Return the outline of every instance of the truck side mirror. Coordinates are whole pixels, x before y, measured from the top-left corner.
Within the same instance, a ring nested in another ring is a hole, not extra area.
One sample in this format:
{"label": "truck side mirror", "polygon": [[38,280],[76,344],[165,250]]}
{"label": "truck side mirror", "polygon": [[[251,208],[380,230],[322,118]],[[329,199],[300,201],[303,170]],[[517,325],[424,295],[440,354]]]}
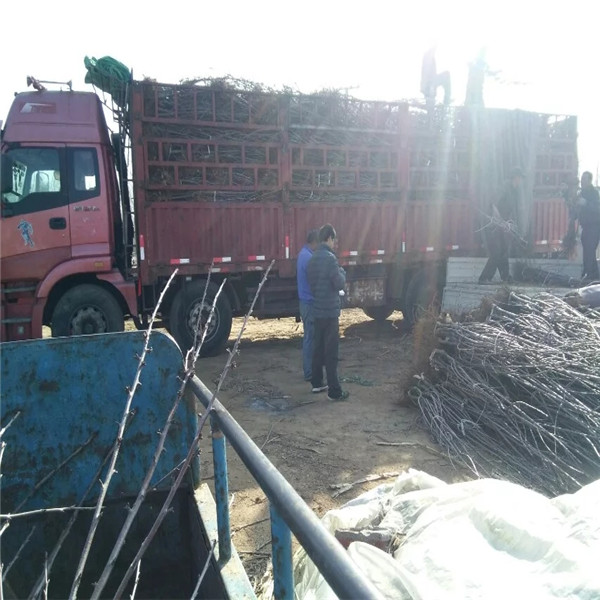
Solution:
{"label": "truck side mirror", "polygon": [[7,154],[2,154],[1,159],[0,192],[1,194],[12,192],[13,180],[13,161]]}

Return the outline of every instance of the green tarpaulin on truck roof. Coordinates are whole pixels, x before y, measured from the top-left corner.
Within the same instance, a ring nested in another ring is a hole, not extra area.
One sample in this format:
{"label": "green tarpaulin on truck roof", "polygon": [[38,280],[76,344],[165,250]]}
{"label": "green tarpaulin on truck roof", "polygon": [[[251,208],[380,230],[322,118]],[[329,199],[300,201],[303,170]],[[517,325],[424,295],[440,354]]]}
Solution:
{"label": "green tarpaulin on truck roof", "polygon": [[93,84],[102,90],[110,94],[116,104],[122,107],[126,104],[127,92],[126,94],[127,86],[132,78],[130,70],[122,63],[111,57],[107,56],[97,59],[94,57],[90,58],[86,56],[84,59],[84,64],[88,72],[85,77],[85,82]]}

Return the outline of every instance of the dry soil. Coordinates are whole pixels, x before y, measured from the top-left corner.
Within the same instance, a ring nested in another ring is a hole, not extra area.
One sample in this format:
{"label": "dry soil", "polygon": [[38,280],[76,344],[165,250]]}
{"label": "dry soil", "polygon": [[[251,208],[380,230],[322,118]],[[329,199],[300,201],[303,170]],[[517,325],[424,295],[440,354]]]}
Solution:
{"label": "dry soil", "polygon": [[[412,468],[423,470],[448,482],[464,480],[468,475],[455,469],[432,440],[420,422],[418,408],[404,398],[404,390],[414,370],[414,335],[402,333],[401,313],[395,313],[385,322],[377,323],[366,317],[360,309],[344,310],[340,322],[340,355],[339,372],[343,387],[351,393],[346,402],[329,402],[326,394],[311,394],[310,384],[303,380],[301,364],[302,325],[290,319],[260,321],[251,319],[243,336],[234,369],[229,372],[218,398],[318,516],[390,478],[391,474]],[[228,447],[233,540],[252,581],[255,585],[269,563],[270,539],[268,503],[263,493],[232,449]],[[201,360],[196,367],[198,375],[210,389],[214,389],[227,358],[222,355]],[[202,442],[202,477],[212,483],[212,455],[208,434]],[[337,497],[331,484],[352,483],[369,475],[382,475],[380,479],[357,485]],[[231,346],[243,321],[236,318],[232,331]]]}

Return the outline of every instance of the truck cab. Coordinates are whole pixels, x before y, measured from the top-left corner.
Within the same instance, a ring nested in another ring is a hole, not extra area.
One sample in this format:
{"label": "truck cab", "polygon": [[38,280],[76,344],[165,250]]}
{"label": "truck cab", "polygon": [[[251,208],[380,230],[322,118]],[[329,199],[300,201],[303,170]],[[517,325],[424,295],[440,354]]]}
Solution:
{"label": "truck cab", "polygon": [[121,218],[113,149],[99,98],[94,93],[43,90],[18,94],[13,101],[2,135],[1,215],[0,220],[2,299],[0,340],[16,340],[42,336],[42,325],[50,325],[55,336],[121,330],[125,313],[136,314],[135,283],[125,280],[123,264],[119,265],[118,247]]}

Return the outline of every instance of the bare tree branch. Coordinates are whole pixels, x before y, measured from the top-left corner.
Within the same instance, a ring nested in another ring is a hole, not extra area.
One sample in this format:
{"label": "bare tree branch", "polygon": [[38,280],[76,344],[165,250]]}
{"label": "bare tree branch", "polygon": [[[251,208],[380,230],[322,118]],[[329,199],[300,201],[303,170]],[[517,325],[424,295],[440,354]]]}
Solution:
{"label": "bare tree branch", "polygon": [[141,568],[141,559],[137,564],[135,579],[134,584],[132,591],[130,595],[130,600],[134,600],[139,580]]}
{"label": "bare tree branch", "polygon": [[273,429],[273,424],[271,424],[271,426],[269,430],[263,443],[260,448],[261,450],[268,444],[270,440],[270,436]]}
{"label": "bare tree branch", "polygon": [[17,417],[21,414],[21,410],[18,410],[6,425],[5,427],[0,430],[0,440],[6,431],[12,424]]}
{"label": "bare tree branch", "polygon": [[21,545],[13,558],[6,568],[7,569],[3,569],[2,576],[2,580],[3,582],[14,564],[18,559],[21,553],[25,547],[28,543],[37,528],[36,524],[30,531],[23,543]]}
{"label": "bare tree branch", "polygon": [[[216,298],[214,299],[207,322],[203,330],[200,342],[198,340],[198,333],[202,330],[202,325],[201,321],[202,317],[202,310],[206,300],[206,296],[211,276],[214,266],[214,259],[211,263],[208,273],[206,282],[204,287],[200,310],[198,312],[198,318],[194,330],[194,341],[193,348],[197,347],[201,348],[204,342],[205,336],[214,313],[214,307],[216,304]],[[226,278],[222,283],[221,288],[226,280]]]}
{"label": "bare tree branch", "polygon": [[195,600],[198,593],[203,580],[210,564],[215,548],[216,544],[216,540],[213,540],[211,546],[211,547],[204,565],[203,569],[200,574],[196,585],[191,596],[191,600]]}
{"label": "bare tree branch", "polygon": [[338,483],[330,484],[329,487],[336,490],[335,492],[331,494],[332,498],[342,495],[354,487],[361,484],[374,481],[398,476],[400,472],[384,472],[382,473],[372,473],[362,478],[351,483]]}
{"label": "bare tree branch", "polygon": [[404,446],[411,447],[409,446],[417,447],[421,447],[433,454],[435,454],[447,460],[448,456],[430,446],[422,443],[416,442],[393,442],[381,441],[376,443],[376,445],[383,446],[396,446],[400,447]]}
{"label": "bare tree branch", "polygon": [[256,521],[250,522],[243,525],[239,526],[234,529],[233,528],[232,534],[234,534],[243,529],[268,521],[270,521],[270,516],[263,518]]}
{"label": "bare tree branch", "polygon": [[87,441],[82,444],[70,455],[38,482],[19,504],[15,509],[16,511],[20,510],[29,499],[48,481],[70,461],[75,457],[96,438],[99,432],[95,432],[90,435]]}
{"label": "bare tree branch", "polygon": [[[58,540],[50,554],[47,564],[48,573],[50,572],[58,554],[65,540],[69,534],[79,515],[79,512],[74,512],[64,529],[62,530]],[[114,444],[106,453],[97,470],[91,479],[87,488],[84,492],[78,505],[81,506],[98,481],[103,469],[112,453],[117,442],[115,440]],[[33,589],[28,596],[30,598],[38,598],[42,592],[45,581],[45,572],[42,572],[37,581]],[[128,417],[129,422],[132,418],[132,413]]]}
{"label": "bare tree branch", "polygon": [[1,429],[0,430],[0,439],[1,439],[7,429],[12,425],[14,420],[22,413],[19,409],[11,418],[9,422]]}
{"label": "bare tree branch", "polygon": [[115,467],[122,442],[128,416],[135,393],[140,383],[141,373],[145,363],[145,358],[148,352],[151,333],[160,306],[165,294],[178,270],[175,269],[161,293],[152,315],[148,329],[145,335],[145,341],[144,348],[139,360],[132,387],[128,391],[128,396],[118,430],[115,447],[110,461],[105,480],[101,485],[101,489],[90,528],[75,575],[69,596],[69,600],[75,600],[83,572],[99,522],[102,509],[112,477],[115,472]]}
{"label": "bare tree branch", "polygon": [[0,519],[8,521],[15,519],[52,513],[63,513],[73,511],[87,511],[94,510],[94,507],[83,507],[74,505],[67,507],[55,507],[40,509],[18,513],[0,513]]}
{"label": "bare tree branch", "polygon": [[47,553],[46,555],[45,563],[45,567],[44,571],[45,575],[44,580],[45,580],[44,587],[44,600],[48,600],[49,596],[48,594],[49,586],[49,573],[48,568]]}
{"label": "bare tree branch", "polygon": [[[0,572],[2,572],[2,576],[0,580],[0,600],[4,600],[4,589],[3,582],[4,584],[5,575],[2,563],[0,561]],[[0,444],[0,467],[1,465],[2,459],[6,443],[2,441]],[[0,530],[0,537],[9,525],[9,522],[6,522]],[[8,425],[4,428],[0,434],[0,436],[18,415],[18,412],[11,420]],[[1,468],[0,470],[0,478],[1,476]],[[12,564],[8,566],[12,566]]]}
{"label": "bare tree branch", "polygon": [[186,459],[182,459],[179,463],[178,465],[177,465],[166,474],[150,488],[150,491],[156,491],[160,485],[162,483],[167,479],[172,476],[175,472],[179,470],[183,464],[185,460]]}
{"label": "bare tree branch", "polygon": [[[162,429],[160,438],[155,451],[152,462],[142,483],[136,499],[128,514],[102,573],[95,586],[90,600],[98,600],[109,578],[133,521],[146,497],[151,480],[163,451],[167,435],[183,394],[189,377],[193,374],[194,366],[203,344],[211,321],[213,317],[216,304],[225,284],[224,279],[215,297],[202,337],[197,346],[193,348],[193,360],[186,367],[186,374],[177,393],[176,398],[167,417],[166,423]],[[190,351],[186,356],[186,363],[190,358]],[[208,280],[203,297],[205,297]],[[201,325],[200,320],[197,325]]]}
{"label": "bare tree branch", "polygon": [[219,380],[217,388],[213,394],[209,403],[198,424],[198,431],[189,449],[185,462],[168,494],[156,520],[140,547],[137,553],[125,574],[115,594],[118,599],[123,595],[124,589],[132,575],[137,561],[141,559],[165,517],[168,511],[174,496],[182,481],[184,476],[188,469],[192,459],[197,450],[196,448],[201,438],[202,429],[212,410],[215,398],[219,391],[237,353],[241,338],[261,290],[275,261],[273,259],[267,269],[258,287],[249,310],[245,317],[241,328],[233,348],[229,353],[228,359]]}
{"label": "bare tree branch", "polygon": [[1,464],[3,456],[6,446],[6,442],[2,441],[1,443],[0,441],[0,479],[1,477]]}

